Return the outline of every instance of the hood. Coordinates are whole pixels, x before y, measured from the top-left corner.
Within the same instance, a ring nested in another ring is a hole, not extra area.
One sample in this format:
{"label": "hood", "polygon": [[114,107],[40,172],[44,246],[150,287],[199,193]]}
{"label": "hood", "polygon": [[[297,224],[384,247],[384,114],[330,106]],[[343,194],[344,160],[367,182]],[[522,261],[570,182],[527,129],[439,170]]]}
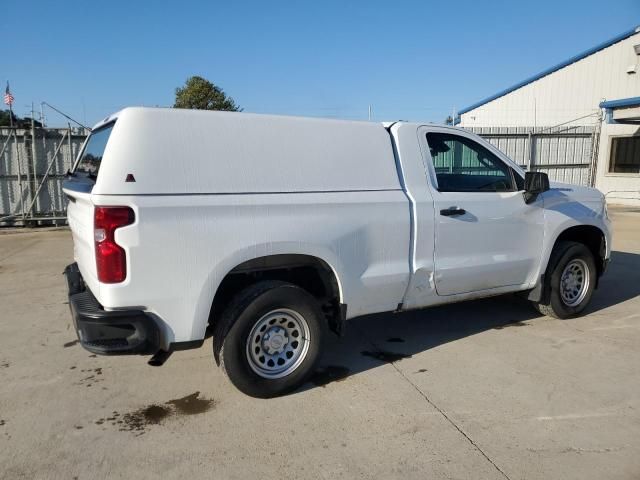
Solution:
{"label": "hood", "polygon": [[574,218],[589,218],[600,217],[606,214],[606,205],[604,199],[604,195],[598,190],[594,188],[556,182],[550,182],[550,190],[544,193],[543,197],[545,209],[561,211]]}
{"label": "hood", "polygon": [[557,192],[570,197],[575,200],[592,201],[602,202],[605,196],[599,190],[595,188],[571,184],[556,182],[551,181],[550,184],[550,188],[551,192]]}

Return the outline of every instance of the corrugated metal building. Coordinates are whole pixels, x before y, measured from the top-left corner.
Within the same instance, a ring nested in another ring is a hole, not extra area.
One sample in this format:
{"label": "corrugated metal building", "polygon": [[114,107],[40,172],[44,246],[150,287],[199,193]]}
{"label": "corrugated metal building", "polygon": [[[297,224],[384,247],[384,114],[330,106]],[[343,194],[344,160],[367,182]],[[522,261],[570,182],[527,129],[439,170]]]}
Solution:
{"label": "corrugated metal building", "polygon": [[[553,165],[553,159],[564,158],[564,173],[556,168],[550,168],[549,175],[559,180],[575,179],[575,183],[593,184],[605,193],[610,202],[640,205],[640,26],[609,40],[460,111],[455,123],[481,133],[490,128],[492,132],[507,135],[516,132],[531,134],[538,132],[558,136],[559,147],[563,137],[568,138],[571,132],[592,132],[593,140],[588,150],[581,153],[579,158],[572,157],[571,148],[547,153],[548,159],[538,158],[539,165]],[[570,169],[582,169],[584,173],[578,175],[565,173]],[[544,151],[535,154],[532,143],[528,148],[530,155],[545,155]],[[535,158],[520,163],[535,167]]]}

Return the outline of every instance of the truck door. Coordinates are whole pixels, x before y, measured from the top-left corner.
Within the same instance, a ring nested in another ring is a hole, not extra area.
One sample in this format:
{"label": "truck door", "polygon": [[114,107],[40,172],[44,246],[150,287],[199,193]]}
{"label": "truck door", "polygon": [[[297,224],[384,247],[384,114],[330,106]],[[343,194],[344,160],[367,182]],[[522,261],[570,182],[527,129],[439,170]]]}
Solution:
{"label": "truck door", "polygon": [[452,129],[429,127],[421,130],[423,148],[434,200],[434,251],[435,283],[437,294],[443,296],[488,290],[508,286],[517,286],[530,282],[541,256],[544,228],[544,212],[540,201],[528,205],[523,201],[523,177],[498,155],[492,147],[471,134]]}

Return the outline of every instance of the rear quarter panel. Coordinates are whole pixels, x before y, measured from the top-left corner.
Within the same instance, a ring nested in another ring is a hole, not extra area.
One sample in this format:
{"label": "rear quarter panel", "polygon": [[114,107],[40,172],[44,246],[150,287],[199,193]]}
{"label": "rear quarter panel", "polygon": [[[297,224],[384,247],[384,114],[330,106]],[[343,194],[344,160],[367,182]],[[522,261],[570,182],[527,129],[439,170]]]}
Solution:
{"label": "rear quarter panel", "polygon": [[331,266],[338,279],[342,302],[348,304],[348,317],[394,309],[401,300],[409,278],[408,262],[410,238],[407,200],[401,189],[389,191],[226,195],[148,195],[136,196],[92,195],[95,205],[130,205],[136,213],[136,223],[116,231],[116,240],[127,252],[128,272],[127,281],[116,285],[101,285],[98,300],[107,308],[142,306],[162,319],[168,343],[203,338],[214,294],[225,275],[241,262],[262,256],[286,253],[298,253],[319,257]]}

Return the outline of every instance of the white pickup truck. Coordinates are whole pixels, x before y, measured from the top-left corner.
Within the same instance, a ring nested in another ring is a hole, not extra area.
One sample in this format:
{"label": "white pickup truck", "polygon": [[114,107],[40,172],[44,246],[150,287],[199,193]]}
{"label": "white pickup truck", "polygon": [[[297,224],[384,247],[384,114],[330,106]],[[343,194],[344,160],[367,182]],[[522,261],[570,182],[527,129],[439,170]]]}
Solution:
{"label": "white pickup truck", "polygon": [[466,130],[436,125],[400,122],[386,124],[237,113],[127,107],[95,126],[64,185],[76,262],[66,268],[71,311],[81,346],[97,354],[153,354],[150,364],[162,364],[172,351],[200,347],[209,331],[213,336],[213,356],[237,388],[251,396],[270,397],[293,390],[304,382],[322,351],[322,341],[328,332],[342,333],[346,319],[376,312],[407,310],[518,291],[544,314],[561,318],[577,315],[586,307],[610,257],[610,224],[603,195],[595,189],[550,183],[545,173],[526,172],[490,144]]}

